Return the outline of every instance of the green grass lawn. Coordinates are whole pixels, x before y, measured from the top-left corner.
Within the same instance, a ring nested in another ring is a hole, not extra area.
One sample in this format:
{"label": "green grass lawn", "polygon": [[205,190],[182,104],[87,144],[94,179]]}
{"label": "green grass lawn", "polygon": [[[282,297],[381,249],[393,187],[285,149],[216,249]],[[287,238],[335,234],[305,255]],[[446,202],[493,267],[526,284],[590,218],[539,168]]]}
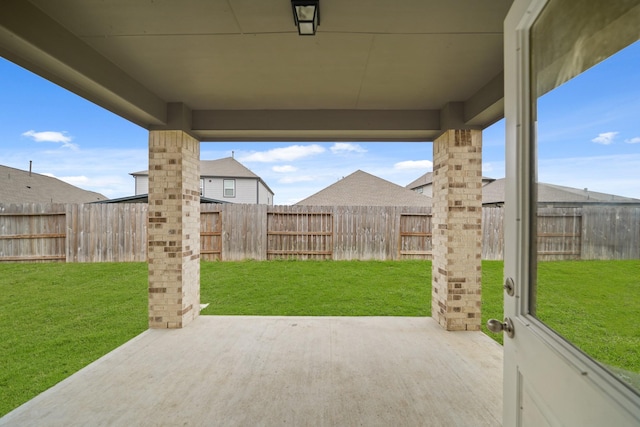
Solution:
{"label": "green grass lawn", "polygon": [[272,261],[268,262],[246,261],[229,263],[203,264],[201,270],[201,302],[211,304],[201,313],[207,315],[287,315],[310,316],[430,316],[430,300],[431,264],[423,261],[384,262],[376,261],[315,261]]}
{"label": "green grass lawn", "polygon": [[0,264],[0,358],[0,416],[43,391],[147,329],[147,266],[141,263],[133,264],[118,263],[74,264],[51,263],[47,264]]}
{"label": "green grass lawn", "polygon": [[617,371],[619,367],[632,372],[627,380],[640,389],[640,261],[634,260],[628,261],[570,261],[541,263],[538,272],[538,300],[537,317],[543,321],[592,357],[612,367]]}
{"label": "green grass lawn", "polygon": [[[143,263],[98,263],[94,264],[0,264],[0,408],[0,416],[46,389],[147,329],[147,265]],[[201,263],[201,302],[210,304],[202,314],[369,316],[430,316],[431,262],[422,261],[383,262],[371,261],[279,261],[263,262]],[[549,262],[541,264],[538,315],[605,363],[640,373],[640,261]],[[483,261],[483,326],[488,318],[502,318],[502,261]],[[501,342],[502,336],[489,333],[491,337]]]}

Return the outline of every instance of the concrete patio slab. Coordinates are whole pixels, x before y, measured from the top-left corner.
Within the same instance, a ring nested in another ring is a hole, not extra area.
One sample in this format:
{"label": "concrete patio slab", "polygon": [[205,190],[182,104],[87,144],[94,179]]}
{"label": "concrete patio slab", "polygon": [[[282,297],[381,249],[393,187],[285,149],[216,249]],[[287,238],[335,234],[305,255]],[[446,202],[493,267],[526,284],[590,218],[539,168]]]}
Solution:
{"label": "concrete patio slab", "polygon": [[393,426],[499,426],[502,418],[502,347],[481,332],[446,332],[431,318],[363,317],[285,317],[201,316],[186,328],[178,330],[148,330],[0,419],[0,426]]}

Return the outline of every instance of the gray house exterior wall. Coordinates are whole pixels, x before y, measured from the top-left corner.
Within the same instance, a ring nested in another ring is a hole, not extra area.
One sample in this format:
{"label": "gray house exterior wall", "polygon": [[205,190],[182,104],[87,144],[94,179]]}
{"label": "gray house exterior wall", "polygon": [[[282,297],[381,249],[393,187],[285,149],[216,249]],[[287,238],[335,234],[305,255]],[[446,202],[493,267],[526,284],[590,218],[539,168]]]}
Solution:
{"label": "gray house exterior wall", "polygon": [[262,182],[258,181],[257,185],[258,203],[259,204],[273,205],[273,195],[270,191]]}
{"label": "gray house exterior wall", "polygon": [[[231,157],[222,159],[201,161],[200,178],[201,196],[207,198],[230,203],[251,204],[260,204],[273,205],[274,194],[263,180]],[[148,170],[130,174],[135,178],[135,189],[136,195],[147,194],[149,185]],[[233,197],[225,196],[224,191],[224,180],[233,180],[235,184],[235,191]]]}
{"label": "gray house exterior wall", "polygon": [[135,195],[148,194],[149,181],[147,175],[136,175],[138,176],[134,176],[135,180]]}
{"label": "gray house exterior wall", "polygon": [[[267,200],[266,194],[261,200],[259,186],[264,187],[258,179],[247,178],[217,177],[202,177],[204,181],[203,197],[226,201],[232,203],[260,204],[273,204],[273,199],[272,195],[269,199],[270,203]],[[235,180],[235,195],[232,197],[226,197],[224,194],[224,180]],[[265,187],[264,192],[268,193]]]}

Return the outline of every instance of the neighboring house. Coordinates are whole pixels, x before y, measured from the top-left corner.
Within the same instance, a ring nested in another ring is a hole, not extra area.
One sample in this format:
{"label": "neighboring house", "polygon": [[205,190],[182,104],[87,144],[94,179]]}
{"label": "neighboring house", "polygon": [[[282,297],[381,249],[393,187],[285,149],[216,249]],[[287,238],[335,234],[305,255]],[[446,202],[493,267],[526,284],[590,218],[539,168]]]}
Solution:
{"label": "neighboring house", "polygon": [[[538,207],[580,207],[586,205],[617,205],[640,206],[640,199],[624,197],[610,194],[591,191],[587,189],[579,189],[551,184],[543,183],[538,183],[537,192]],[[493,180],[490,184],[483,186],[483,206],[503,206],[505,195],[505,178]]]}
{"label": "neighboring house", "polygon": [[[538,198],[539,204],[549,207],[579,207],[585,204],[640,204],[640,199],[636,199],[591,191],[587,189],[579,189],[551,184],[538,183]],[[505,178],[495,179],[482,176],[483,198],[482,202],[483,206],[500,206],[504,205],[505,183]],[[428,172],[406,186],[409,189],[418,193],[432,197],[433,172]]]}
{"label": "neighboring house", "polygon": [[353,173],[322,190],[300,201],[295,205],[334,206],[431,206],[431,197],[426,197],[403,187],[362,171],[358,170]]}
{"label": "neighboring house", "polygon": [[58,179],[44,175],[0,165],[0,203],[5,204],[16,203],[14,204],[29,203],[88,203],[108,199],[104,195],[94,192],[81,189]]}
{"label": "neighboring house", "polygon": [[[262,179],[232,157],[215,160],[200,160],[200,190],[201,196],[221,202],[236,203],[273,205],[274,193]],[[131,173],[135,180],[135,195],[148,194],[148,171]]]}
{"label": "neighboring house", "polygon": [[[432,188],[433,178],[433,172],[428,172],[426,173],[409,184],[405,187],[418,193],[431,197],[433,196]],[[482,185],[485,186],[495,180],[487,177],[482,177]]]}

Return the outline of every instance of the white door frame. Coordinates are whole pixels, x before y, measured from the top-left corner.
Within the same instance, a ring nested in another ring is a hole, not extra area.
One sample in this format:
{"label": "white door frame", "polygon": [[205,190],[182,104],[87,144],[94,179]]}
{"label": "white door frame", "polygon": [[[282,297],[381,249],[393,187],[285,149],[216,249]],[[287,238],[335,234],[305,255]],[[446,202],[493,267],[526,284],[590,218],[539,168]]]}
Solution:
{"label": "white door frame", "polygon": [[506,142],[505,233],[505,278],[512,278],[515,284],[515,296],[505,295],[504,314],[513,321],[515,333],[513,338],[504,337],[504,426],[536,425],[597,426],[640,426],[640,397],[616,379],[602,367],[556,334],[541,322],[529,314],[529,281],[532,273],[530,261],[535,252],[532,243],[532,206],[535,206],[531,189],[536,180],[534,125],[531,121],[531,104],[529,54],[529,30],[548,0],[515,0],[505,22],[505,96]]}

